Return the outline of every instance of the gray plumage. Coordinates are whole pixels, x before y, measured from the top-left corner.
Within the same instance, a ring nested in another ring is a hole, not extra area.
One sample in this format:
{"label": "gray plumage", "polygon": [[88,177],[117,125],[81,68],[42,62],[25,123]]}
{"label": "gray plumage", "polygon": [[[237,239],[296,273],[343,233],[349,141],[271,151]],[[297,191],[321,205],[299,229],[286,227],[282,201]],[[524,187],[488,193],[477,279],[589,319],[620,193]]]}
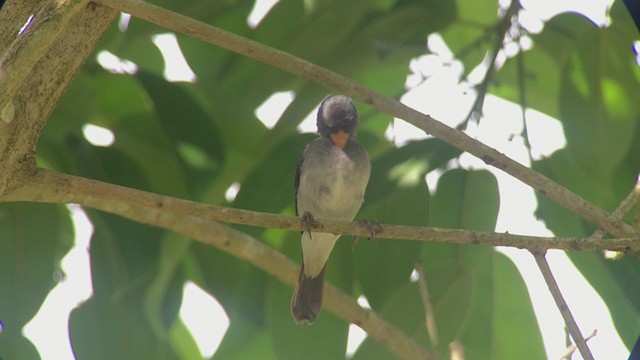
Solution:
{"label": "gray plumage", "polygon": [[[318,131],[321,137],[310,142],[304,150],[296,171],[296,213],[301,215],[308,211],[315,217],[352,221],[361,206],[365,190],[370,176],[370,164],[366,150],[355,141],[355,132],[357,125],[357,112],[351,100],[344,96],[329,96],[323,100],[318,112]],[[324,275],[328,258],[339,236],[327,233],[302,232],[301,242],[303,262],[292,302],[292,314],[297,321],[314,321],[321,307],[324,283]],[[332,136],[339,133],[349,134],[343,150],[338,139],[335,143]]]}

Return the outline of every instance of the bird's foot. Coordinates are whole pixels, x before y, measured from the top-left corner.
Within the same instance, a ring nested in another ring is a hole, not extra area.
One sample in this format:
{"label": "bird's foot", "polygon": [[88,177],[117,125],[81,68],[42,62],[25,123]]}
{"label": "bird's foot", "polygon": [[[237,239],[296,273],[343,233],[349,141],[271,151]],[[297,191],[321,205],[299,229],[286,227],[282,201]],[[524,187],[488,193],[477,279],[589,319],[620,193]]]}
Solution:
{"label": "bird's foot", "polygon": [[365,220],[361,220],[357,222],[359,226],[364,227],[368,229],[370,233],[370,236],[366,238],[369,241],[374,238],[376,234],[380,233],[384,230],[380,224],[377,220],[367,219]]}
{"label": "bird's foot", "polygon": [[[369,230],[370,234],[367,238],[367,242],[368,241],[372,240],[375,236],[377,234],[383,231],[383,229],[379,222],[377,220],[367,219],[365,220],[361,220],[357,221],[357,224],[361,227],[363,227]],[[352,244],[352,249],[354,248],[356,243],[357,243],[358,237],[356,236],[353,241]]]}
{"label": "bird's foot", "polygon": [[309,234],[309,238],[311,239],[311,230],[314,229],[321,228],[322,224],[316,220],[312,214],[308,211],[305,211],[301,217],[301,220],[305,229]]}

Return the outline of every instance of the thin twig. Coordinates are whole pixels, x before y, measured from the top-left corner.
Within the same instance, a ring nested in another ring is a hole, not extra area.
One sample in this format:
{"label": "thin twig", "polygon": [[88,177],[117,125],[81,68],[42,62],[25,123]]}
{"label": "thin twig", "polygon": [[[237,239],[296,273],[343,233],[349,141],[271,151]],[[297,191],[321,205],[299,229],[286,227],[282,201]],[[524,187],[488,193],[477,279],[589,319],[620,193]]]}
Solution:
{"label": "thin twig", "polygon": [[[180,215],[187,215],[204,220],[249,225],[258,227],[301,231],[306,228],[300,218],[199,203],[84,178],[45,170],[38,170],[25,179],[22,186],[5,195],[0,197],[0,201],[23,201],[57,203],[73,203],[101,209],[107,206],[119,206],[124,202],[158,215],[163,212]],[[427,227],[381,224],[382,231],[374,235],[379,238],[441,242],[467,244],[516,247],[540,252],[551,248],[566,250],[609,250],[636,253],[640,252],[640,237],[605,239],[546,237],[529,236],[504,233],[482,232]],[[317,229],[323,232],[364,237],[370,236],[370,230],[356,222],[352,222],[317,218],[320,225]]]}
{"label": "thin twig", "polygon": [[[581,336],[580,332],[575,323],[567,305],[562,296],[544,255],[540,253],[534,253],[535,260],[539,267],[559,309],[563,317],[571,335],[574,341],[562,358],[569,358],[576,347],[583,346],[588,351],[585,339],[581,340],[576,336]],[[640,177],[639,175],[636,184],[614,212],[613,211],[612,215],[619,218],[623,217],[626,212],[637,203],[640,198]],[[598,228],[588,239],[596,239],[601,240],[605,232],[602,228]],[[596,330],[592,334],[586,338],[587,340],[595,336]],[[583,349],[579,349],[584,359],[588,359],[583,353]]]}
{"label": "thin twig", "polygon": [[533,253],[536,262],[552,295],[561,314],[572,338],[584,360],[593,360],[593,357],[567,304],[563,297],[547,261],[544,253]]}
{"label": "thin twig", "polygon": [[418,281],[417,281],[424,310],[425,320],[425,324],[434,353],[439,354],[439,338],[435,318],[435,314],[428,289],[424,271],[421,261],[417,261],[415,265],[415,269],[418,274]]}
{"label": "thin twig", "polygon": [[[616,217],[621,219],[628,211],[640,201],[640,174],[638,174],[635,185],[626,197],[622,201],[612,214],[612,216]],[[592,238],[602,239],[606,232],[601,226],[589,237]]]}
{"label": "thin twig", "polygon": [[523,127],[522,133],[525,145],[528,150],[528,155],[531,162],[533,159],[531,155],[531,146],[526,115],[527,105],[526,82],[526,72],[524,58],[524,51],[520,43],[521,36],[517,38],[519,52],[515,59],[516,63],[517,78],[517,82],[519,98]]}
{"label": "thin twig", "polygon": [[603,227],[608,231],[618,237],[635,236],[636,232],[631,226],[611,216],[605,211],[539,173],[517,162],[477,140],[405,105],[396,100],[370,89],[336,73],[284,52],[190,18],[139,0],[98,0],[100,3],[164,27],[222,47],[249,58],[265,63],[344,94],[396,117],[403,119],[426,132],[476,156],[489,164],[506,172],[562,205],[576,214]]}
{"label": "thin twig", "polygon": [[495,28],[495,39],[493,48],[490,51],[490,56],[486,72],[482,82],[476,86],[477,96],[464,122],[458,128],[464,128],[469,121],[474,115],[481,116],[486,96],[489,86],[493,79],[497,66],[497,58],[504,45],[504,41],[513,22],[513,19],[521,8],[519,0],[512,0],[511,3],[498,23]]}
{"label": "thin twig", "polygon": [[[570,360],[571,357],[577,348],[576,344],[572,342],[559,359],[560,360],[567,359],[565,360]],[[596,336],[598,330],[594,329],[591,334],[589,334],[586,338],[585,336],[585,341],[589,341],[591,339]]]}

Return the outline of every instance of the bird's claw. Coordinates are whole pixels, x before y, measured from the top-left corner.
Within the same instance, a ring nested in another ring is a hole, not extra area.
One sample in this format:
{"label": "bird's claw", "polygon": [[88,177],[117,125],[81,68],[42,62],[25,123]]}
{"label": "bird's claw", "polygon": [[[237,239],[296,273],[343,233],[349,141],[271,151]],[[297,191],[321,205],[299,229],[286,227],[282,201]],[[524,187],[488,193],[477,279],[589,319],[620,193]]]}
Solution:
{"label": "bird's claw", "polygon": [[[377,220],[367,219],[365,220],[361,220],[357,221],[358,225],[365,228],[369,230],[370,234],[367,238],[368,242],[369,241],[374,238],[376,234],[380,233],[384,230],[380,224]],[[352,249],[353,249],[358,239],[357,235],[353,240],[352,245]]]}
{"label": "bird's claw", "polygon": [[316,220],[312,214],[308,211],[305,211],[301,217],[301,220],[305,229],[309,234],[309,238],[311,239],[311,231],[312,229],[316,229],[322,227],[322,224]]}
{"label": "bird's claw", "polygon": [[384,230],[380,224],[377,220],[368,219],[366,220],[362,220],[358,221],[359,226],[367,228],[370,232],[370,236],[366,239],[369,241],[374,238],[376,234],[380,233]]}

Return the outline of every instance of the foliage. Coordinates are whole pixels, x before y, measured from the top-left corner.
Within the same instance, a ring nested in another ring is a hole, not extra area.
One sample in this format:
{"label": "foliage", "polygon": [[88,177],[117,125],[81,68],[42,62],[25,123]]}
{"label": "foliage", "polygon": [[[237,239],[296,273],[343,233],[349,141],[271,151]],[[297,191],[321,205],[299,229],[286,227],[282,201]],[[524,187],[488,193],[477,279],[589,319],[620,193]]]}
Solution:
{"label": "foliage", "polygon": [[[194,83],[172,83],[164,80],[162,58],[149,37],[164,30],[134,18],[125,33],[115,23],[94,52],[107,50],[139,65],[136,75],[108,73],[91,57],[52,115],[38,145],[38,161],[41,166],[126,186],[197,201],[276,213],[293,214],[293,177],[296,158],[311,136],[297,133],[295,128],[327,92],[323,88],[243,57],[178,34],[178,41],[198,80]],[[325,310],[312,327],[294,325],[289,313],[290,289],[249,264],[220,251],[177,235],[97,211],[87,212],[95,228],[90,249],[94,296],[71,313],[70,336],[78,359],[185,359],[194,356],[194,341],[177,316],[184,282],[191,280],[220,300],[232,323],[215,359],[263,358],[344,358],[348,324]],[[613,210],[631,187],[640,165],[640,111],[636,105],[640,91],[640,72],[630,48],[637,34],[623,9],[616,3],[609,28],[599,28],[578,14],[565,14],[552,18],[541,33],[533,36],[534,48],[506,61],[489,91],[516,102],[520,100],[520,79],[524,76],[527,105],[561,119],[567,138],[567,147],[533,164],[535,169],[605,209]],[[354,296],[365,295],[374,310],[429,348],[418,285],[408,279],[417,260],[422,261],[436,314],[442,358],[448,358],[448,342],[461,341],[468,359],[543,358],[544,350],[527,291],[517,270],[504,256],[487,247],[375,240],[370,243],[340,241],[333,252],[326,279]],[[254,1],[156,1],[157,4],[299,56],[347,76],[394,98],[403,93],[409,60],[426,52],[425,36],[439,31],[470,73],[493,44],[493,29],[499,20],[496,0],[280,1],[255,30],[245,24]],[[418,140],[396,150],[383,136],[391,117],[357,103],[362,118],[358,137],[371,153],[373,172],[360,218],[375,218],[381,222],[493,231],[499,207],[499,195],[495,178],[488,171],[447,170],[447,164],[461,152],[437,139]],[[36,358],[34,349],[19,333],[53,285],[60,257],[71,246],[71,226],[67,212],[54,205],[8,204],[0,207],[0,286],[7,295],[0,298],[3,327],[0,345],[0,358]],[[597,252],[580,252],[569,256],[606,301],[620,334],[629,348],[640,331],[640,265],[635,257],[609,261]],[[539,194],[538,215],[556,235],[585,236],[596,228]],[[297,94],[273,129],[266,129],[256,118],[254,110],[275,91],[292,90]],[[298,233],[237,226],[299,261]],[[82,128],[87,122],[113,130],[116,140],[112,147],[94,147],[83,139]],[[392,356],[379,344],[368,338],[353,357],[357,359],[386,359]],[[445,170],[436,189],[429,189],[420,179],[433,170]],[[242,186],[234,201],[228,204],[223,194],[235,181]],[[516,67],[517,56],[524,60],[524,74]]]}

